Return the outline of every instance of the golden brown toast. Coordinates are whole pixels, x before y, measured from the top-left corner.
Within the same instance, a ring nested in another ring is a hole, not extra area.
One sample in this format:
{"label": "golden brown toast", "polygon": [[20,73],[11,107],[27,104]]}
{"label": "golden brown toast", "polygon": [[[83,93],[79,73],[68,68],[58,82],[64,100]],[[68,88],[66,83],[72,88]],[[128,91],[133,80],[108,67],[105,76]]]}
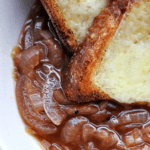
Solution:
{"label": "golden brown toast", "polygon": [[71,60],[68,69],[65,74],[63,81],[63,86],[66,95],[69,100],[80,102],[84,102],[98,100],[108,100],[113,99],[119,102],[123,103],[150,102],[150,20],[150,0],[136,1],[122,0],[120,1],[114,1],[101,11],[100,15],[95,18],[93,23],[89,30],[90,33],[87,35],[84,41],[78,48]]}
{"label": "golden brown toast", "polygon": [[92,25],[93,19],[100,13],[101,9],[105,7],[107,4],[108,0],[61,0],[41,0],[42,3],[51,19],[53,24],[60,39],[68,50],[71,52],[72,52],[75,50],[79,43],[81,43],[85,36],[88,32],[88,28]]}

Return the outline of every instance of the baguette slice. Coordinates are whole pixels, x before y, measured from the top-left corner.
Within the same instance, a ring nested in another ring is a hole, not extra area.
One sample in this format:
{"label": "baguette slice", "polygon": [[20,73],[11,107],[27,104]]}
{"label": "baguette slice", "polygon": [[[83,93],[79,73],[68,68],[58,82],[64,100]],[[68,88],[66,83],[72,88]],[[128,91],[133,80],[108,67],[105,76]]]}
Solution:
{"label": "baguette slice", "polygon": [[81,41],[85,38],[85,34],[89,33],[88,32],[88,29],[92,24],[94,18],[100,13],[101,9],[105,7],[107,5],[107,1],[109,0],[41,0],[42,3],[51,19],[53,24],[60,39],[66,48],[71,52],[73,52]]}
{"label": "baguette slice", "polygon": [[90,33],[86,37],[84,41],[78,48],[71,60],[68,69],[65,74],[63,81],[63,85],[67,98],[72,101],[81,102],[93,101],[102,99],[103,100],[115,100],[121,103],[133,103],[150,102],[150,8],[150,0],[136,0],[134,1],[123,0],[119,1],[114,1],[101,11],[100,15],[95,18],[93,24],[89,29]]}

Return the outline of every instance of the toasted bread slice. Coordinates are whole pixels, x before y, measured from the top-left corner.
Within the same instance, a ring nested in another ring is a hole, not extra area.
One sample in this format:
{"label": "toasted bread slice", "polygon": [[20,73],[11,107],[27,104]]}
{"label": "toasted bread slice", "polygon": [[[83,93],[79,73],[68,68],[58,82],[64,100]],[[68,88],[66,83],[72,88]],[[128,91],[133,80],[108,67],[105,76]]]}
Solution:
{"label": "toasted bread slice", "polygon": [[81,43],[85,36],[88,32],[88,28],[92,25],[93,19],[100,13],[101,9],[105,7],[107,4],[108,0],[61,0],[41,0],[42,3],[50,17],[55,28],[57,32],[59,37],[69,51],[73,52],[76,48],[79,43]]}
{"label": "toasted bread slice", "polygon": [[150,102],[150,8],[150,0],[133,1],[123,0],[121,1],[114,1],[101,11],[100,15],[95,18],[93,24],[89,29],[90,33],[85,39],[85,40],[74,54],[71,60],[67,71],[64,78],[63,85],[66,95],[69,100],[80,102],[84,102],[98,100],[102,99],[105,100],[116,100],[123,103]]}

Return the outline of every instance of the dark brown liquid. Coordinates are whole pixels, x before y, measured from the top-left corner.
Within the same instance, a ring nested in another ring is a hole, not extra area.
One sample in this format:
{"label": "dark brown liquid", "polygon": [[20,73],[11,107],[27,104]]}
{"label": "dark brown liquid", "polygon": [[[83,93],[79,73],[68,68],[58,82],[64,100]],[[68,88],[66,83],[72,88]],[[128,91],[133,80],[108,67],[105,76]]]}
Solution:
{"label": "dark brown liquid", "polygon": [[68,101],[65,96],[61,87],[61,79],[63,75],[63,70],[67,67],[71,54],[67,53],[58,38],[51,24],[50,20],[40,2],[36,2],[33,6],[27,19],[22,29],[19,39],[19,46],[14,49],[13,57],[15,66],[16,90],[16,97],[19,111],[30,132],[41,142],[46,149],[51,150],[119,150],[146,150],[150,149],[150,120],[149,116],[150,112],[150,108],[146,105],[124,105],[111,101],[101,101],[79,104]]}

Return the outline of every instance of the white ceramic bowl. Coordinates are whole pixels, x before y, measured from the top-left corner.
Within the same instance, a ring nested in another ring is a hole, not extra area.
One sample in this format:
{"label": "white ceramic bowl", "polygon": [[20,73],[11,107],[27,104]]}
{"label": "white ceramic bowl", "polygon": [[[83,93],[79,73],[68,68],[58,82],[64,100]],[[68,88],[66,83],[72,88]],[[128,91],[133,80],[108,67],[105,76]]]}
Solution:
{"label": "white ceramic bowl", "polygon": [[12,76],[12,71],[13,65],[12,60],[10,55],[12,49],[17,43],[18,36],[22,26],[34,0],[0,0],[0,150],[41,150],[40,146],[34,138],[28,135],[25,131],[25,126],[18,112],[15,98],[14,89],[14,84]]}

